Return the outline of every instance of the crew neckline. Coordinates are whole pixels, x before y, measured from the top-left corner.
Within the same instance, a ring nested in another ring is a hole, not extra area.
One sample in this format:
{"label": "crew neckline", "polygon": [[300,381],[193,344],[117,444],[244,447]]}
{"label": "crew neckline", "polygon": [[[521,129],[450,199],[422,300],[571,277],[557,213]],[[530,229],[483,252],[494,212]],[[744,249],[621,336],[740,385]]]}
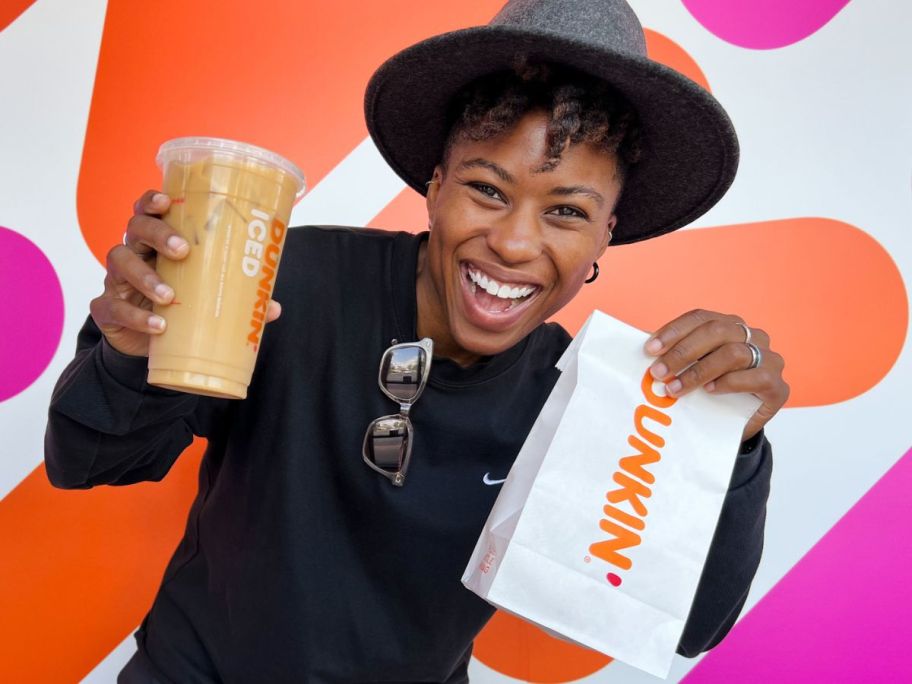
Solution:
{"label": "crew neckline", "polygon": [[[421,246],[428,240],[429,231],[416,234],[402,232],[397,234],[393,246],[393,252],[390,264],[390,281],[396,324],[397,336],[400,342],[417,340],[417,293],[416,284],[418,261]],[[491,380],[501,375],[517,362],[528,345],[531,336],[537,334],[537,328],[511,348],[499,354],[483,358],[470,366],[464,368],[454,361],[447,358],[435,356],[432,363],[429,384],[440,387],[456,388],[477,385]]]}

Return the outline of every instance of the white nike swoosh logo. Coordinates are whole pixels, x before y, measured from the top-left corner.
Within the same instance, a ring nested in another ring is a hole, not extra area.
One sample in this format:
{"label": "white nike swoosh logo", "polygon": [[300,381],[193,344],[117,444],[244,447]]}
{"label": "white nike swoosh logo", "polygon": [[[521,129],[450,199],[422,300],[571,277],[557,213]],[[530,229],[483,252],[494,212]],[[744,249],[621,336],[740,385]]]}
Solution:
{"label": "white nike swoosh logo", "polygon": [[490,473],[484,473],[483,480],[484,484],[489,485],[495,485],[504,483],[506,480],[506,478],[498,480],[494,480],[490,479]]}

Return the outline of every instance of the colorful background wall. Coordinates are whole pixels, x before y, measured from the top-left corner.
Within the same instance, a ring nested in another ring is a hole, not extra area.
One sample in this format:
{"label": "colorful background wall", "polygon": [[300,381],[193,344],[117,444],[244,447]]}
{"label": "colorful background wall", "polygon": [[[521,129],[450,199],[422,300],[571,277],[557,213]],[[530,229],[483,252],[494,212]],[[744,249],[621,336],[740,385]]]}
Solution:
{"label": "colorful background wall", "polygon": [[[695,306],[738,312],[771,333],[775,347],[785,355],[793,397],[768,430],[776,454],[765,554],[743,617],[722,645],[699,660],[675,659],[671,682],[912,681],[910,660],[912,477],[912,354],[908,343],[908,284],[911,280],[912,77],[907,56],[912,4],[885,0],[631,0],[648,31],[650,54],[710,88],[729,110],[742,139],[741,173],[726,198],[696,225],[652,242],[609,250],[599,279],[558,319],[574,332],[594,306],[647,330]],[[485,22],[497,11],[499,0],[442,3],[413,0],[302,2],[222,0],[4,0],[0,5],[0,512],[0,682],[110,682],[132,652],[134,631],[149,605],[192,500],[202,443],[193,444],[162,483],[79,492],[55,491],[47,483],[42,464],[44,421],[53,383],[74,352],[76,333],[102,286],[104,253],[120,239],[134,198],[159,182],[153,156],[162,140],[189,133],[233,137],[280,151],[305,169],[311,189],[292,220],[419,230],[425,225],[420,201],[387,169],[367,137],[360,104],[371,69],[395,50],[435,32]],[[557,641],[499,614],[477,641],[473,682],[648,682],[656,680],[610,659]],[[662,276],[645,283],[634,275],[646,269]]]}

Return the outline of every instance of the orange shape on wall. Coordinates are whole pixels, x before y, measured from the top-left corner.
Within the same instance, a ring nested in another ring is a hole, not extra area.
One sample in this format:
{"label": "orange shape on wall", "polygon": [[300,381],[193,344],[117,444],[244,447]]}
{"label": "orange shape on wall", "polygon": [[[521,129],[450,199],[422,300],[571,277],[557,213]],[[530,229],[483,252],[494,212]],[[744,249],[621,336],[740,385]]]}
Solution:
{"label": "orange shape on wall", "polygon": [[108,249],[120,242],[134,201],[147,189],[161,186],[161,176],[153,161],[160,143],[170,138],[191,135],[207,135],[237,139],[269,148],[295,161],[305,172],[310,189],[367,136],[362,104],[365,86],[374,69],[397,50],[432,34],[485,22],[504,4],[499,0],[482,0],[457,4],[388,0],[379,4],[342,0],[333,3],[249,2],[242,0],[160,0],[153,2],[109,0],[78,185],[77,207],[81,230],[93,254],[103,263]]}
{"label": "orange shape on wall", "polygon": [[536,684],[555,684],[576,680],[598,671],[614,660],[597,652],[551,637],[538,628],[518,618],[498,610],[476,640],[473,655],[488,667],[519,680]]}
{"label": "orange shape on wall", "polygon": [[206,441],[198,440],[185,451],[162,482],[74,491],[55,490],[49,483],[43,465],[37,468],[0,502],[0,636],[0,682],[79,682],[137,627],[149,609],[167,563],[183,533],[189,507],[197,488],[197,472]]}
{"label": "orange shape on wall", "polygon": [[36,1],[34,0],[5,0],[0,6],[0,32],[8,26],[14,21],[27,9]]}
{"label": "orange shape on wall", "polygon": [[901,273],[887,251],[867,233],[847,223],[825,218],[791,219],[681,231],[641,243],[610,248],[601,260],[601,278],[587,287],[555,318],[574,334],[595,307],[649,332],[689,309],[703,308],[742,315],[751,326],[763,328],[772,335],[771,347],[786,358],[785,376],[792,390],[787,406],[820,406],[848,400],[869,390],[890,371],[904,344],[908,319],[908,299]]}
{"label": "orange shape on wall", "polygon": [[413,233],[418,233],[427,229],[428,217],[426,207],[426,198],[409,187],[405,187],[368,225],[372,227],[398,231],[405,231]]}
{"label": "orange shape on wall", "polygon": [[695,60],[679,45],[665,35],[649,29],[644,29],[649,58],[672,68],[702,86],[707,91],[711,90],[706,77]]}

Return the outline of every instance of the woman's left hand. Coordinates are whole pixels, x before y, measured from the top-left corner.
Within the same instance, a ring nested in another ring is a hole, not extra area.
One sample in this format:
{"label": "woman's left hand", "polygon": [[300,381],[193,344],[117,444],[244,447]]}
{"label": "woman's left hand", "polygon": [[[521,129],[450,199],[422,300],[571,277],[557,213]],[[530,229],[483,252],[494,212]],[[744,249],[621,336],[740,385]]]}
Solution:
{"label": "woman's left hand", "polygon": [[787,400],[790,390],[782,375],[784,364],[782,356],[770,349],[770,337],[765,331],[750,327],[750,341],[760,350],[761,362],[756,368],[751,366],[755,356],[746,342],[748,337],[744,320],[738,316],[703,310],[693,310],[669,322],[654,333],[646,343],[646,352],[658,357],[650,368],[653,377],[666,383],[666,390],[671,396],[679,397],[701,386],[713,394],[744,392],[753,394],[763,402],[749,421],[742,435],[742,442],[750,439],[774,416]]}

